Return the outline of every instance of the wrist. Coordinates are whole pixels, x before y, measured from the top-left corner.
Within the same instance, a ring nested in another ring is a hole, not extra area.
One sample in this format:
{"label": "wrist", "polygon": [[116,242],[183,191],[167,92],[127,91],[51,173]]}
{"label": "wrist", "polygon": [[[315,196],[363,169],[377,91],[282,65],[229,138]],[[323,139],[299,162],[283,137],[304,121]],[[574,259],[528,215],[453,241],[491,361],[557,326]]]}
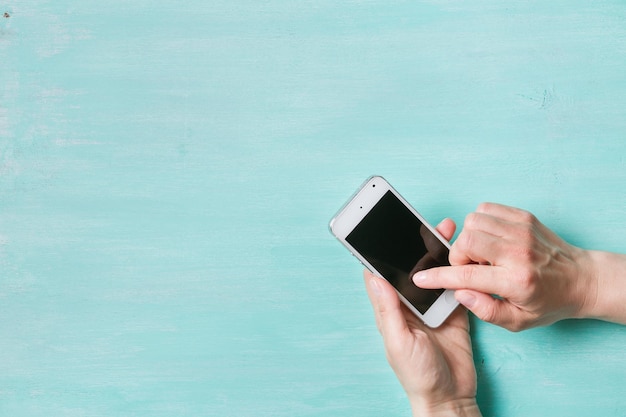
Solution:
{"label": "wrist", "polygon": [[573,318],[595,318],[598,314],[597,309],[599,290],[599,268],[601,264],[601,253],[594,251],[581,249],[580,255],[578,257],[577,261],[579,269],[577,280],[574,284],[577,289],[576,306],[575,313]]}
{"label": "wrist", "polygon": [[446,401],[435,404],[413,404],[411,405],[413,417],[480,417],[482,415],[474,397],[465,399]]}
{"label": "wrist", "polygon": [[626,324],[626,306],[623,295],[626,291],[626,255],[600,251],[586,251],[589,260],[587,270],[587,296],[581,306],[579,318],[590,318]]}

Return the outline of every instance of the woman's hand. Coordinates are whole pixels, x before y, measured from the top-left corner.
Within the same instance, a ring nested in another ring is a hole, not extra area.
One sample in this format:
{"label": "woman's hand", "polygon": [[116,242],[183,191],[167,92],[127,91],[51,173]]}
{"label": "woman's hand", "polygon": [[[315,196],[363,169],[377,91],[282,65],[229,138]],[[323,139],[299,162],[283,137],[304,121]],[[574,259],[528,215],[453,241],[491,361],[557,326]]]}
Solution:
{"label": "woman's hand", "polygon": [[481,319],[515,331],[542,325],[546,325],[565,318],[581,317],[594,305],[598,293],[590,253],[568,244],[537,220],[535,216],[523,210],[492,203],[482,203],[475,213],[468,214],[462,231],[452,246],[449,257],[452,267],[440,267],[417,273],[414,277],[414,282],[418,287],[456,289],[456,299]]}
{"label": "woman's hand", "polygon": [[[476,374],[472,356],[467,312],[460,307],[439,328],[433,329],[427,327],[401,303],[393,287],[385,280],[365,271],[364,276],[367,289],[375,314],[377,325],[384,340],[387,359],[407,393],[414,415],[425,416],[481,416],[475,400],[476,392]],[[447,240],[454,234],[455,224],[447,218],[436,228]]]}

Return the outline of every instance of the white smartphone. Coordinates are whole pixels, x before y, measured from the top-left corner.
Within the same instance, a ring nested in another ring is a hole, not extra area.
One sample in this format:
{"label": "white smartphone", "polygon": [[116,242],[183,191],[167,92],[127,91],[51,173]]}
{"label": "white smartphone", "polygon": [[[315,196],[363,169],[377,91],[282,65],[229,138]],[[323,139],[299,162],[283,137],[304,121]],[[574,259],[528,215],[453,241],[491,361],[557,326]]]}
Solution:
{"label": "white smartphone", "polygon": [[379,176],[373,176],[366,181],[330,222],[330,230],[367,268],[375,274],[384,278],[393,285],[403,303],[429,327],[439,327],[458,305],[453,290],[439,289],[435,290],[421,289],[413,284],[412,277],[417,271],[434,267],[450,265],[448,259],[450,245],[385,179]]}

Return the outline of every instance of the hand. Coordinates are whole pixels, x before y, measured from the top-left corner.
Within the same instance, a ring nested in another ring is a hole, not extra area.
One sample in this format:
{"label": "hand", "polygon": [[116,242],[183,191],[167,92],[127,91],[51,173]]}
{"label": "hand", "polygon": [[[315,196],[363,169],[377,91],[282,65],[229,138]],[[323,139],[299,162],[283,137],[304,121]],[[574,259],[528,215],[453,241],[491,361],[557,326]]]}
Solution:
{"label": "hand", "polygon": [[481,319],[515,331],[551,323],[568,317],[580,317],[586,306],[594,303],[597,293],[591,280],[593,275],[589,269],[589,253],[565,242],[542,224],[532,214],[519,209],[485,202],[479,206],[476,212],[467,216],[463,229],[452,246],[449,257],[452,267],[440,267],[417,273],[414,277],[414,283],[421,288],[443,288],[456,289],[455,298]]}
{"label": "hand", "polygon": [[[401,303],[393,287],[385,280],[365,271],[364,276],[368,293],[375,313],[377,325],[383,337],[388,361],[407,393],[414,415],[427,416],[442,415],[469,416],[481,416],[475,401],[476,389],[476,375],[472,357],[467,311],[460,308],[451,315],[442,326],[436,329],[428,328]],[[448,239],[454,234],[455,226],[451,220],[444,220],[437,228],[440,233]]]}

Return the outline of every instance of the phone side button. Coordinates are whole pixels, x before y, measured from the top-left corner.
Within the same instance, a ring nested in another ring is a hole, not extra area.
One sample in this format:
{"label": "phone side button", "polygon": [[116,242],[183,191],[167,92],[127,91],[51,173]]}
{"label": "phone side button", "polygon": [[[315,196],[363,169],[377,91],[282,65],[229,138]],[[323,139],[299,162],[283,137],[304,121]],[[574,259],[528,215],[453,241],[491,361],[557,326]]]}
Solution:
{"label": "phone side button", "polygon": [[456,301],[454,294],[454,291],[447,291],[444,293],[444,297],[445,301],[449,304],[453,304],[457,302]]}

